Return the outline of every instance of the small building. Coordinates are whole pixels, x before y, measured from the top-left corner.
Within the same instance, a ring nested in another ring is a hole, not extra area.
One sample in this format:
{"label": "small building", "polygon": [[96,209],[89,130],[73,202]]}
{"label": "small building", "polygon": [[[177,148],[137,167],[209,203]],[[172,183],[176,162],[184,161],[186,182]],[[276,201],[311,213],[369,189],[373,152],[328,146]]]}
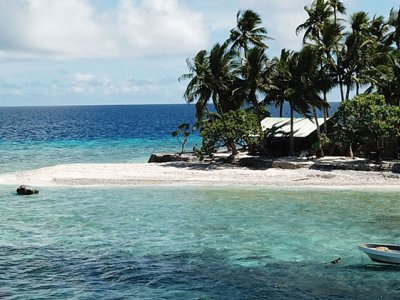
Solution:
{"label": "small building", "polygon": [[[279,156],[288,155],[290,144],[289,138],[291,125],[290,124],[290,118],[268,117],[261,121],[261,126],[266,135],[265,143],[267,151],[267,154]],[[317,141],[317,126],[314,118],[310,119],[306,118],[295,118],[293,123],[294,129],[294,144],[295,152],[299,153],[308,149]],[[324,118],[318,118],[318,122],[320,127],[324,126]]]}

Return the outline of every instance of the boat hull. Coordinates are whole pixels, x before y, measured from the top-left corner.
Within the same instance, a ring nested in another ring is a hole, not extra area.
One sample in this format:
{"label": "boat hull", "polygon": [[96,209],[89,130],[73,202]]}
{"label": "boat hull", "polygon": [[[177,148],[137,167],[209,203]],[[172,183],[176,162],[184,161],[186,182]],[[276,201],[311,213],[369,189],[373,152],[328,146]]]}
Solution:
{"label": "boat hull", "polygon": [[395,264],[400,264],[400,245],[384,244],[360,244],[358,247],[359,249],[370,257],[370,259],[376,262],[382,263]]}

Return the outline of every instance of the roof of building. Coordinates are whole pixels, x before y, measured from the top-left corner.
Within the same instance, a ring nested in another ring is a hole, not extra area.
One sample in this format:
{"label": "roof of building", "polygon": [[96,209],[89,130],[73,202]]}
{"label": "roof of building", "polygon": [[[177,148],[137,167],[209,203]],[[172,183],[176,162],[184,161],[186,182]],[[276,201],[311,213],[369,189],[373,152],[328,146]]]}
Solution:
{"label": "roof of building", "polygon": [[[277,137],[288,136],[290,133],[290,118],[283,118],[267,117],[261,121],[261,126],[264,131],[269,130],[271,133],[271,129],[275,132],[274,136]],[[308,136],[315,131],[316,131],[317,127],[314,119],[302,118],[294,118],[294,137],[300,137],[300,138]],[[324,118],[318,118],[318,122],[320,126],[324,123]]]}

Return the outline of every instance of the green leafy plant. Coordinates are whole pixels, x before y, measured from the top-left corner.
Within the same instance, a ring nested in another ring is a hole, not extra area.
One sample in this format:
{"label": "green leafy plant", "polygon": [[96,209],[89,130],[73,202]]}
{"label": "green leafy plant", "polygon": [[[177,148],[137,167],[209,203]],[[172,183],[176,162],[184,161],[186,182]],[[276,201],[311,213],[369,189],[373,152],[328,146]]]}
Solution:
{"label": "green leafy plant", "polygon": [[189,123],[183,123],[178,126],[177,130],[174,131],[170,134],[174,137],[176,137],[181,145],[181,151],[179,155],[182,155],[184,152],[185,146],[187,145],[189,137],[193,132],[196,128],[195,127],[191,127]]}
{"label": "green leafy plant", "polygon": [[349,153],[352,153],[354,149],[357,152],[365,152],[369,144],[374,144],[379,139],[395,139],[400,133],[400,108],[396,106],[386,105],[384,96],[377,94],[363,95],[354,97],[353,99],[344,101],[336,113],[333,118],[334,124],[333,129],[332,140],[342,147],[349,147]]}
{"label": "green leafy plant", "polygon": [[203,139],[202,151],[209,156],[216,152],[219,148],[226,146],[235,156],[238,153],[237,146],[246,147],[253,149],[259,148],[262,142],[263,135],[257,115],[251,112],[243,110],[236,110],[224,114],[224,118],[216,118],[205,121],[202,125],[201,135]]}

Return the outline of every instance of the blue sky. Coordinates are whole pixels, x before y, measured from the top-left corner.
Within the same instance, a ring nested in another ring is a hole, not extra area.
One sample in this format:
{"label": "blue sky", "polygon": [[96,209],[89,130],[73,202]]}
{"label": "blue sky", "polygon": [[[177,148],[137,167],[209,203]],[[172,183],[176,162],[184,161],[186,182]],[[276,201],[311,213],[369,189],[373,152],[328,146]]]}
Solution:
{"label": "blue sky", "polygon": [[[272,57],[279,54],[281,48],[299,49],[301,38],[295,35],[294,29],[307,18],[303,6],[311,4],[310,0],[58,0],[1,0],[0,5],[0,106],[43,105],[131,104],[184,103],[182,96],[186,83],[179,83],[177,78],[187,71],[185,60],[192,57],[201,49],[209,49],[217,42],[224,41],[235,24],[237,11],[241,9],[252,9],[259,13],[271,37],[268,54]],[[399,6],[398,0],[344,0],[349,13],[361,10],[368,11],[371,17],[375,14],[388,16],[390,9]]]}

